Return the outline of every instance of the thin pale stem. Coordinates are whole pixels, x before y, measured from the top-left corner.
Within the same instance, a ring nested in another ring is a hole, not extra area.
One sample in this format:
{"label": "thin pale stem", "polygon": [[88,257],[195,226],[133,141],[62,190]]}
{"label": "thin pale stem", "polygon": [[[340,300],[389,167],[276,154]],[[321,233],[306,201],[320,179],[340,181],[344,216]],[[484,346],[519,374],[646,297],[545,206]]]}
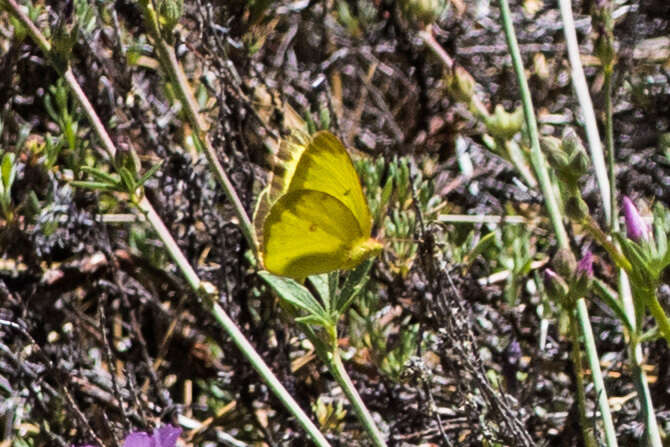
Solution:
{"label": "thin pale stem", "polygon": [[594,167],[597,181],[601,192],[601,199],[605,216],[610,217],[612,205],[610,197],[610,186],[594,111],[588,87],[582,66],[570,0],[559,0],[560,8],[571,71],[572,84],[579,102],[583,117],[588,144]]}
{"label": "thin pale stem", "polygon": [[591,447],[595,446],[593,433],[588,422],[585,406],[585,391],[583,373],[583,366],[581,346],[579,342],[579,330],[577,322],[574,318],[570,318],[570,330],[572,341],[572,358],[576,383],[577,393],[577,400],[580,424],[583,438],[587,447]]}
{"label": "thin pale stem", "polygon": [[[608,172],[609,178],[607,183],[602,180],[606,173],[602,163],[604,159],[594,111],[581,62],[570,0],[559,0],[571,69],[573,85],[581,107],[587,133],[588,142],[599,184],[603,206],[611,230],[619,231],[619,224],[616,203],[615,155],[612,110],[612,71],[605,70],[605,112],[606,116],[605,127],[606,146],[608,155]],[[645,373],[639,365],[641,358],[641,348],[637,342],[630,342],[629,354],[632,364],[632,374],[641,404],[646,427],[648,446],[658,447],[662,445],[659,431]],[[635,307],[628,277],[625,271],[620,268],[618,274],[618,288],[624,311],[633,326],[632,338],[637,339],[640,328],[636,324]]]}
{"label": "thin pale stem", "polygon": [[[577,307],[578,319],[584,339],[584,344],[588,363],[591,371],[595,370],[600,371],[600,360],[596,349],[596,345],[585,301],[586,300],[582,299],[577,301]],[[595,395],[598,406],[601,410],[606,443],[609,447],[617,445],[616,432],[610,411],[602,412],[603,407],[609,409],[608,399],[602,374],[592,374]]]}
{"label": "thin pale stem", "polygon": [[386,444],[369,411],[362,400],[345,369],[336,347],[334,352],[329,355],[328,363],[329,369],[344,392],[350,402],[353,406],[356,413],[359,419],[363,424],[376,447],[386,447]]}
{"label": "thin pale stem", "polygon": [[[527,82],[520,52],[514,30],[511,14],[507,0],[499,0],[503,25],[509,50],[520,87],[523,109],[531,145],[531,160],[543,194],[551,221],[554,228],[559,245],[563,248],[570,249],[569,242],[546,166],[539,144],[539,136],[529,88]],[[583,298],[578,298],[577,303],[577,315],[581,328],[590,332],[584,334],[585,348],[594,359],[598,359],[594,338],[591,329],[587,307]],[[607,400],[606,390],[603,385],[598,391],[598,404],[606,431],[606,435],[611,434],[607,427],[611,422],[611,412]],[[591,370],[594,383],[604,384],[599,361],[593,361]],[[616,438],[608,436],[607,441],[609,447],[617,446]],[[606,212],[609,216],[609,206]]]}
{"label": "thin pale stem", "polygon": [[649,447],[663,447],[659,429],[654,409],[646,375],[641,365],[641,358],[642,356],[640,343],[635,343],[630,346],[630,353],[632,360],[631,371],[633,375],[637,393],[642,404],[642,414],[646,427],[645,433],[646,437],[646,445]]}
{"label": "thin pale stem", "polygon": [[508,3],[504,0],[499,0],[506,39],[519,84],[525,120],[531,146],[530,157],[544,197],[547,210],[559,244],[563,248],[569,248],[569,240],[562,221],[562,217],[546,165],[545,160],[540,148],[538,130],[530,92],[525,75],[521,56],[514,30]]}
{"label": "thin pale stem", "polygon": [[[268,386],[286,407],[296,418],[300,424],[308,433],[317,446],[324,447],[330,445],[323,435],[279,381],[227,314],[214,300],[204,299],[204,303],[209,303],[209,309],[214,317],[222,326],[247,359],[260,375]],[[165,245],[167,250],[187,280],[192,289],[199,295],[204,296],[203,285],[193,268],[183,254],[151,204],[146,197],[142,197],[136,204],[145,215]],[[68,68],[64,74],[64,78],[84,112],[109,157],[114,157],[116,149],[108,133],[91,104],[78,83],[72,71]],[[43,50],[49,48],[43,35],[21,10],[14,0],[5,0],[10,12],[28,28],[33,30],[30,34]]]}
{"label": "thin pale stem", "polygon": [[614,140],[613,131],[612,76],[612,72],[606,72],[604,85],[605,93],[605,109],[606,121],[605,125],[606,145],[610,191],[610,203],[612,204],[611,211],[609,218],[608,227],[615,231],[619,230],[618,215],[618,209],[616,205],[616,188],[615,165]]}
{"label": "thin pale stem", "polygon": [[432,31],[432,27],[428,25],[425,30],[421,30],[418,34],[424,42],[434,53],[442,62],[448,70],[452,70],[454,66],[454,62],[441,45],[437,41],[433,35]]}
{"label": "thin pale stem", "polygon": [[205,125],[199,111],[199,107],[183,69],[176,57],[173,47],[166,42],[160,31],[158,18],[151,2],[145,0],[141,2],[146,26],[153,40],[162,66],[175,89],[184,111],[192,127],[218,183],[222,186],[227,198],[232,204],[243,233],[254,253],[256,253],[257,243],[251,222],[233,185],[223,168],[205,130]]}

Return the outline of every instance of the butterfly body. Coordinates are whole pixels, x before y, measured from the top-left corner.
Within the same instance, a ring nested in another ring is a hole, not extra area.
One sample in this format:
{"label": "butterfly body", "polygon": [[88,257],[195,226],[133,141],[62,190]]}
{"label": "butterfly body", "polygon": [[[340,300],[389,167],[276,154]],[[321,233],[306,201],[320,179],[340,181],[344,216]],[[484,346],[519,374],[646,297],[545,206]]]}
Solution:
{"label": "butterfly body", "polygon": [[272,273],[299,279],[312,275],[340,269],[349,269],[380,252],[383,245],[371,237],[372,219],[357,175],[352,162],[342,143],[330,132],[322,131],[301,142],[285,142],[277,155],[279,161],[268,189],[262,194],[254,217],[261,259],[265,268]]}

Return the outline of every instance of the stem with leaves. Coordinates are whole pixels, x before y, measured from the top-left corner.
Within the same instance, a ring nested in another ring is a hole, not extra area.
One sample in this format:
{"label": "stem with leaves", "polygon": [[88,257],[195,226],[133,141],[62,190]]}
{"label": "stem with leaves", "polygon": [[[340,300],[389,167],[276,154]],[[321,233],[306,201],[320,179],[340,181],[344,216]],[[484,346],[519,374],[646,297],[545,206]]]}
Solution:
{"label": "stem with leaves", "polygon": [[[166,249],[181,271],[192,289],[201,297],[204,304],[231,338],[242,353],[261,376],[267,385],[283,404],[296,418],[300,424],[308,433],[317,446],[325,447],[330,445],[323,435],[279,381],[232,320],[211,295],[213,291],[211,286],[201,281],[192,267],[181,251],[170,233],[147,198],[142,194],[138,194],[133,202],[146,217],[165,245]],[[112,161],[117,150],[105,128],[94,109],[75,77],[69,66],[63,74],[65,80],[85,114],[102,144],[107,156]],[[46,54],[50,56],[51,46],[44,36],[30,20],[14,0],[4,0],[8,10],[13,15],[29,30],[29,34]]]}
{"label": "stem with leaves", "polygon": [[[544,197],[551,222],[556,234],[558,242],[561,248],[570,249],[569,243],[562,219],[548,174],[546,165],[540,149],[538,131],[529,88],[527,82],[519,48],[516,38],[510,10],[507,0],[499,0],[502,21],[509,50],[520,88],[526,122],[531,145],[531,162],[536,173]],[[593,335],[592,332],[584,337],[586,352],[594,382],[594,390],[598,398],[598,405],[600,409],[606,436],[606,442],[609,447],[618,446],[616,436],[603,379]],[[591,330],[588,312],[584,298],[580,297],[576,303],[576,311],[582,331]],[[606,195],[609,202],[609,188]],[[610,207],[605,207],[608,214]],[[578,339],[572,342],[577,343]],[[581,370],[576,373],[581,374]]]}
{"label": "stem with leaves", "polygon": [[366,262],[348,274],[343,286],[338,289],[338,274],[309,276],[309,280],[321,298],[317,299],[305,286],[290,278],[280,277],[267,272],[259,272],[260,277],[288,304],[287,311],[292,313],[298,326],[311,342],[320,360],[325,363],[351,403],[358,418],[376,447],[387,447],[385,442],[369,411],[360,397],[344,367],[339,353],[337,327],[338,322],[365,284],[371,262]]}
{"label": "stem with leaves", "polygon": [[198,104],[194,96],[188,80],[176,56],[173,46],[166,42],[161,31],[159,17],[150,0],[142,0],[140,3],[146,27],[154,43],[162,67],[175,90],[188,120],[194,131],[196,143],[203,151],[218,182],[222,187],[227,198],[232,203],[243,233],[254,253],[257,253],[255,236],[251,222],[231,182],[220,163],[215,150],[212,145],[205,130],[205,125],[200,114]]}
{"label": "stem with leaves", "polygon": [[[559,0],[560,9],[572,73],[572,80],[575,93],[579,101],[585,123],[589,147],[594,161],[604,209],[611,209],[606,215],[610,229],[615,232],[620,231],[616,203],[615,155],[612,112],[612,84],[613,66],[604,69],[605,81],[605,129],[609,180],[607,184],[601,179],[606,176],[604,167],[598,160],[604,160],[597,124],[589,91],[583,71],[570,0]],[[646,375],[641,367],[642,357],[641,347],[637,341],[639,328],[636,323],[635,310],[629,279],[625,271],[619,267],[618,278],[619,294],[627,319],[632,325],[632,338],[629,344],[629,356],[631,360],[633,378],[641,404],[645,421],[647,442],[651,447],[660,447],[662,443]],[[610,9],[606,14],[612,14]]]}

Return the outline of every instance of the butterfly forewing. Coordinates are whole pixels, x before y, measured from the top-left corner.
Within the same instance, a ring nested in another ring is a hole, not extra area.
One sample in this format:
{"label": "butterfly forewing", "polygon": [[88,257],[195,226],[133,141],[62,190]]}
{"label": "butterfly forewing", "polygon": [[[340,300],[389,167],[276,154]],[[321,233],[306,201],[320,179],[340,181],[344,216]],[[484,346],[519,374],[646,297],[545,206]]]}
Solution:
{"label": "butterfly forewing", "polygon": [[369,235],[371,230],[371,218],[359,179],[350,157],[342,143],[332,133],[322,130],[314,135],[299,160],[287,191],[306,189],[324,192],[336,198],[349,208],[358,222],[363,234]]}

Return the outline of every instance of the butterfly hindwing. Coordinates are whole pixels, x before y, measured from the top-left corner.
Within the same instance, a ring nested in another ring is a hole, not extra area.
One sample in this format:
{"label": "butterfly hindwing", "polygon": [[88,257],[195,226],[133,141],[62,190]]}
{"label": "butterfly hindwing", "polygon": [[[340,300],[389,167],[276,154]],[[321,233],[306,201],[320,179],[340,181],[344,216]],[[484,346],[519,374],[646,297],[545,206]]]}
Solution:
{"label": "butterfly hindwing", "polygon": [[275,202],[265,220],[263,227],[264,242],[263,251],[263,261],[266,269],[272,273],[295,278],[304,278],[310,275],[322,273],[348,267],[352,260],[352,250],[368,239],[361,230],[357,220],[349,208],[335,197],[320,191],[302,189],[289,192]]}

